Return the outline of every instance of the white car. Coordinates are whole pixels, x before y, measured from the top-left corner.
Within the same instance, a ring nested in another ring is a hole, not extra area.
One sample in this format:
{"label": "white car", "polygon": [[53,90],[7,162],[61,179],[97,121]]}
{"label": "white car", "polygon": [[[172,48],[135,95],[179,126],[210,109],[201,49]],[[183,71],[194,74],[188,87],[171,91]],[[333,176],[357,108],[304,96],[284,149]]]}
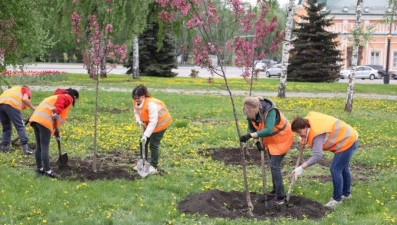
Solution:
{"label": "white car", "polygon": [[255,70],[262,71],[266,71],[266,69],[274,65],[275,63],[276,65],[276,62],[272,60],[264,59],[262,60],[258,60],[254,62],[255,68]]}
{"label": "white car", "polygon": [[266,70],[266,76],[268,77],[275,76],[279,76],[277,77],[281,76],[282,71],[281,64],[276,64],[272,66]]}
{"label": "white car", "polygon": [[[376,70],[370,67],[366,66],[358,66],[356,70],[355,78],[367,79],[374,80],[372,79],[377,79],[381,78],[381,74]],[[348,78],[351,76],[352,72],[351,68],[349,68],[340,71],[340,78],[343,79]]]}

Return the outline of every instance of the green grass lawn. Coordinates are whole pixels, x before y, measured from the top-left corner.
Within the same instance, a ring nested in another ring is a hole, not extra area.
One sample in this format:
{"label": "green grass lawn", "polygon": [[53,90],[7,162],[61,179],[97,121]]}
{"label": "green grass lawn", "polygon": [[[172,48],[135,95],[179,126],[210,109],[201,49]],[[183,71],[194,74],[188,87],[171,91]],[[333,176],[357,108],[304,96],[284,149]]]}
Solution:
{"label": "green grass lawn", "polygon": [[[133,181],[120,180],[83,182],[36,178],[34,172],[34,157],[21,155],[20,150],[5,154],[0,154],[0,224],[154,224],[187,224],[336,224],[397,224],[397,218],[397,150],[397,106],[396,101],[354,98],[353,112],[349,114],[344,112],[344,98],[299,98],[273,99],[290,121],[297,115],[305,115],[312,110],[335,116],[347,122],[358,130],[360,139],[359,147],[352,159],[353,163],[360,164],[368,173],[361,171],[360,180],[353,174],[352,200],[344,202],[324,218],[318,221],[281,218],[275,221],[259,221],[243,219],[231,220],[219,218],[215,219],[200,215],[190,215],[179,212],[176,205],[188,195],[213,189],[244,191],[244,186],[241,166],[228,166],[198,154],[200,150],[219,147],[238,148],[239,144],[229,96],[180,94],[163,91],[154,91],[150,93],[165,102],[173,117],[173,123],[166,133],[162,143],[160,165],[167,173],[163,176],[151,176]],[[103,91],[99,93],[98,150],[101,154],[116,152],[136,152],[140,134],[132,113],[131,92]],[[92,155],[94,128],[95,91],[82,88],[77,106],[71,109],[68,120],[61,128],[62,140],[62,148],[67,151],[70,157],[80,157],[84,159]],[[208,84],[205,79],[179,78],[162,78],[144,77],[137,81],[122,75],[112,76],[99,82],[101,87],[133,88],[142,83],[157,90],[168,88],[191,90],[195,89],[216,90],[222,85],[222,80],[215,81],[216,86]],[[293,195],[298,195],[325,204],[332,195],[332,182],[323,183],[312,178],[319,175],[330,176],[328,169],[316,165],[306,170],[296,183]],[[288,92],[320,92],[345,93],[348,85],[340,83],[325,84],[303,83],[288,83]],[[87,75],[67,75],[66,79],[24,84],[73,87],[75,85],[91,88],[95,87],[95,82],[89,80]],[[356,84],[354,93],[396,94],[395,85]],[[260,168],[251,165],[248,170],[249,189],[254,192],[261,192]],[[260,79],[254,83],[253,89],[277,92],[278,81],[274,79]],[[235,101],[239,127],[243,133],[246,129],[246,123],[241,111],[243,96],[236,96]],[[232,90],[248,90],[248,86],[243,79],[231,79],[230,84]],[[52,91],[34,91],[32,101],[36,105],[44,98],[51,95]],[[50,153],[52,162],[57,159],[56,141],[52,139]],[[294,160],[297,156],[297,150],[291,150],[286,157]],[[32,129],[28,127],[30,142],[35,143]],[[290,177],[284,177],[284,183],[288,188]],[[25,109],[24,116],[28,117],[31,111]],[[325,152],[326,159],[331,159],[332,155]],[[283,171],[292,171],[291,167],[285,167]],[[307,149],[306,156],[311,155]]]}

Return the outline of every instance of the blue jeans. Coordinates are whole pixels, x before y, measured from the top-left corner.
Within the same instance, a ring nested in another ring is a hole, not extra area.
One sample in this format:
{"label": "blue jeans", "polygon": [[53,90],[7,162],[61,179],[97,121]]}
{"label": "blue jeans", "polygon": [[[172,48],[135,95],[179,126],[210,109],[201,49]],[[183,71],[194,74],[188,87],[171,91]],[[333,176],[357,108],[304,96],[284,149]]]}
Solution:
{"label": "blue jeans", "polygon": [[351,192],[351,175],[349,167],[350,160],[354,152],[358,146],[358,139],[352,146],[345,151],[335,154],[330,168],[330,172],[331,172],[334,191],[333,192],[333,199],[337,201],[342,201],[342,195],[348,196]]}

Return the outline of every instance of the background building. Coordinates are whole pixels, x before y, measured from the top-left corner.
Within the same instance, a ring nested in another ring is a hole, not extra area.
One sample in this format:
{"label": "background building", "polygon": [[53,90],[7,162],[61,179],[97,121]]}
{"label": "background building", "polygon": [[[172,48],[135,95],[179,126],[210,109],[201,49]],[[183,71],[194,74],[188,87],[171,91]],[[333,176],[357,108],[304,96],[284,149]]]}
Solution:
{"label": "background building", "polygon": [[[365,64],[381,65],[386,68],[387,48],[387,35],[391,33],[389,63],[389,71],[397,71],[397,50],[396,15],[394,17],[391,25],[385,22],[384,16],[390,14],[391,16],[392,8],[388,8],[388,0],[365,0],[362,13],[361,22],[364,29],[370,26],[374,26],[374,31],[369,42],[359,48],[358,65],[367,65]],[[353,39],[351,33],[355,26],[357,0],[320,0],[317,2],[325,5],[322,11],[330,11],[330,15],[333,19],[334,25],[326,30],[339,34],[337,39],[340,43],[339,49],[341,50],[344,61],[343,62],[342,68],[347,68],[351,65],[351,61],[353,44]],[[299,0],[296,9],[296,15],[306,14],[306,12],[302,5],[305,4],[306,0]],[[299,23],[300,18],[295,15],[295,20]]]}

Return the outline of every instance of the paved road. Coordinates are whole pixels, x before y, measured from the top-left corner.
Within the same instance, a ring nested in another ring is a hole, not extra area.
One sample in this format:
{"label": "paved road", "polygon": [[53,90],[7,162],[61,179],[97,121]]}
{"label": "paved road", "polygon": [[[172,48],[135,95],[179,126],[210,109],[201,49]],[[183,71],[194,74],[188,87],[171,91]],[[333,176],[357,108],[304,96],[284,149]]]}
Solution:
{"label": "paved road", "polygon": [[[25,67],[25,70],[37,71],[52,70],[71,73],[86,73],[86,69],[84,69],[83,64],[74,64],[52,63],[40,63],[35,65],[29,65]],[[207,69],[201,68],[197,66],[180,66],[176,69],[173,69],[173,72],[177,72],[179,77],[188,77],[191,73],[192,69],[199,71],[199,77],[208,78],[211,74]],[[242,74],[242,70],[236,67],[226,67],[226,74],[229,78],[234,77],[238,77]],[[383,84],[383,79],[369,80],[356,79],[355,83],[364,83],[379,84]],[[108,73],[112,74],[124,74],[128,70],[122,66],[119,66]],[[267,78],[264,72],[260,72],[259,75],[261,78],[274,79],[279,79],[275,77]],[[397,80],[390,79],[390,84],[397,85]],[[346,79],[342,79],[338,82],[346,83],[349,81]],[[14,68],[10,67],[7,69],[11,70]]]}

